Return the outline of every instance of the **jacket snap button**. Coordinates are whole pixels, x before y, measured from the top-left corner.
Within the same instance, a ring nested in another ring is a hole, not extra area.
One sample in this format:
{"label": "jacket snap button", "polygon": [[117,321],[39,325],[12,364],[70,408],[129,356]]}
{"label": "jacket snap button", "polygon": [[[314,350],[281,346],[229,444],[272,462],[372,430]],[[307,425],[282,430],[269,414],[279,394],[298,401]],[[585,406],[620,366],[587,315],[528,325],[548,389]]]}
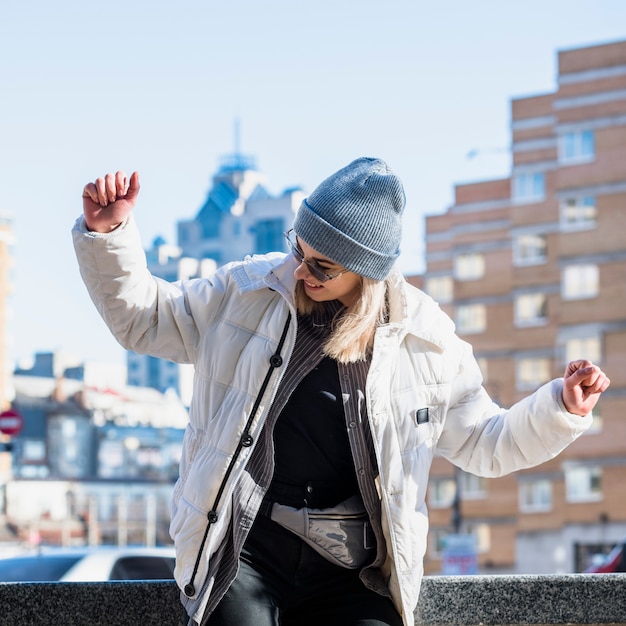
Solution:
{"label": "jacket snap button", "polygon": [[217,522],[218,518],[218,516],[217,512],[213,511],[209,511],[207,515],[208,522],[212,524]]}
{"label": "jacket snap button", "polygon": [[270,359],[270,363],[272,367],[276,368],[281,366],[283,362],[282,358],[280,355],[274,354]]}
{"label": "jacket snap button", "polygon": [[246,447],[250,447],[253,443],[253,439],[251,435],[246,435],[242,438],[241,442],[242,446]]}
{"label": "jacket snap button", "polygon": [[189,583],[187,584],[186,584],[184,588],[184,592],[186,596],[191,597],[195,594],[195,588],[193,584]]}

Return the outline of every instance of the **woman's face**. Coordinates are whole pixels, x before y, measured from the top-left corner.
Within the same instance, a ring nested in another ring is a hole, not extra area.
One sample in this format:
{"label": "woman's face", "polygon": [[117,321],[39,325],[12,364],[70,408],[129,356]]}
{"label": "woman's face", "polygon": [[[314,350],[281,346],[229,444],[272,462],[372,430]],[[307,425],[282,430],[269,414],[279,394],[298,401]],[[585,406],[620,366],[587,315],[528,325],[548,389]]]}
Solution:
{"label": "woman's face", "polygon": [[[298,249],[304,259],[294,272],[295,279],[302,281],[306,293],[313,301],[320,302],[337,300],[345,306],[350,306],[361,293],[361,276],[345,269],[307,245],[303,240],[297,238]],[[336,277],[322,282],[314,277],[311,272],[307,263],[318,266],[324,273]]]}

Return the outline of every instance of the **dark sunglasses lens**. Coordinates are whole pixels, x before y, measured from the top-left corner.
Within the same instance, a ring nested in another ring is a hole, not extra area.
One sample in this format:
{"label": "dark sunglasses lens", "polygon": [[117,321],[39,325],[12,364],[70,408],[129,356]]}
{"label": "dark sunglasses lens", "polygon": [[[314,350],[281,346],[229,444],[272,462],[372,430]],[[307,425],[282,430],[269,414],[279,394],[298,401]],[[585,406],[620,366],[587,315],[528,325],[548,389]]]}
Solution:
{"label": "dark sunglasses lens", "polygon": [[318,267],[312,264],[307,262],[307,266],[311,272],[311,273],[318,281],[323,282],[327,281],[327,276],[325,272]]}
{"label": "dark sunglasses lens", "polygon": [[299,249],[296,242],[291,239],[292,235],[291,232],[286,235],[286,239],[293,255],[299,263],[305,263],[311,273],[318,281],[323,282],[327,281],[328,277],[322,269],[307,261],[305,261],[303,254]]}

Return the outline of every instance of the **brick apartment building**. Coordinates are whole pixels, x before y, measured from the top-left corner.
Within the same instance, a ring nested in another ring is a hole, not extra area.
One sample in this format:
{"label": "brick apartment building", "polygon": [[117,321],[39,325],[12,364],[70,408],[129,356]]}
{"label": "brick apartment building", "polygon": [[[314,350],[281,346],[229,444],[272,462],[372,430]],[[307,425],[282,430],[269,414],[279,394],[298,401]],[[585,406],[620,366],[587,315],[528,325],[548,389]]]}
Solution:
{"label": "brick apartment building", "polygon": [[[583,356],[601,365],[613,382],[599,405],[593,428],[554,460],[543,465],[506,477],[488,480],[458,472],[442,458],[434,461],[429,492],[431,531],[426,564],[427,574],[441,571],[441,540],[454,529],[477,536],[480,572],[547,573],[582,571],[593,553],[605,551],[626,536],[626,41],[558,52],[558,85],[555,92],[512,100],[512,177],[456,186],[454,204],[445,213],[426,217],[426,273],[416,278],[455,320],[459,334],[472,344],[484,374],[486,388],[499,403],[506,407],[553,377],[561,376],[567,361]],[[460,504],[452,506],[457,482],[460,486]]]}

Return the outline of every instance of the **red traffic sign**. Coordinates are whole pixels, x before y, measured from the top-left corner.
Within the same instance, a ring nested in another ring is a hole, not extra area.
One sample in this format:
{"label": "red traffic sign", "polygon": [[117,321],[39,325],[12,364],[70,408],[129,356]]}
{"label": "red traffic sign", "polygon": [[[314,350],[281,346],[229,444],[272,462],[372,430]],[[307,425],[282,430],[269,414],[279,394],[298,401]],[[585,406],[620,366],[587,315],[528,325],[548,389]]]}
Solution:
{"label": "red traffic sign", "polygon": [[0,413],[0,432],[8,436],[17,435],[22,430],[24,423],[22,415],[14,410],[10,409]]}

